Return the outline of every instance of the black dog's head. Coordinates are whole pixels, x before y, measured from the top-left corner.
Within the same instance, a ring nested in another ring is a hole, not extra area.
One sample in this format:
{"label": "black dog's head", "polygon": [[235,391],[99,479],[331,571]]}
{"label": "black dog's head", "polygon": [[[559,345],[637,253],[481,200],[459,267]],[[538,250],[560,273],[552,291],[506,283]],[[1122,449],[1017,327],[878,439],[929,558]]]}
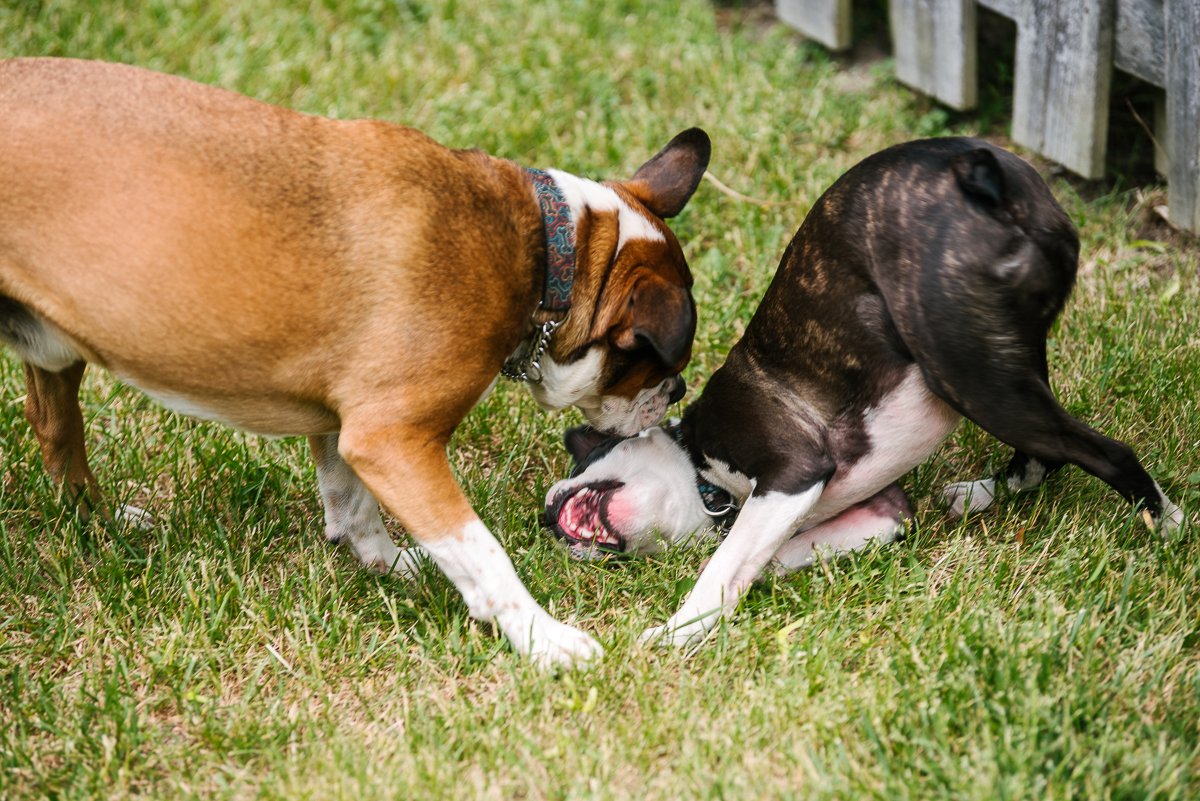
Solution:
{"label": "black dog's head", "polygon": [[546,495],[545,522],[578,558],[595,559],[607,553],[643,554],[656,552],[663,544],[686,541],[711,522],[696,487],[696,470],[686,450],[661,427],[653,427],[634,437],[608,436],[586,426],[568,430],[564,441],[576,464],[570,478],[556,483]]}

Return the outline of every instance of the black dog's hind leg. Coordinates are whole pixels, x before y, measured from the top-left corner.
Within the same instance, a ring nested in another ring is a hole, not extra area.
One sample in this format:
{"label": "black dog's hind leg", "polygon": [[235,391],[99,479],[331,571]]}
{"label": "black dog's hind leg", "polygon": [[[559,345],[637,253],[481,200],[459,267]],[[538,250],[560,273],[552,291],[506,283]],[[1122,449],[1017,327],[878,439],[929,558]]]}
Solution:
{"label": "black dog's hind leg", "polygon": [[[990,507],[1000,491],[1015,493],[1037,488],[1054,472],[1064,464],[1061,460],[1039,459],[1017,448],[1003,472],[992,477],[971,481],[957,482],[946,486],[943,491],[946,504],[951,514],[958,519],[969,513],[982,511]],[[1048,365],[1043,343],[1038,364],[1039,378],[1049,387]]]}
{"label": "black dog's hind leg", "polygon": [[[959,386],[954,393],[964,414],[994,436],[1017,449],[1006,472],[1005,481],[1013,489],[1027,489],[1036,486],[1054,469],[1069,461],[1107,483],[1131,503],[1142,508],[1167,530],[1175,529],[1182,521],[1182,512],[1168,500],[1128,446],[1106,437],[1072,417],[1059,403],[1044,380],[1009,380],[986,386]],[[947,491],[948,500],[960,503],[960,509],[973,510],[986,507],[983,498],[989,489],[994,498],[995,478],[990,487],[984,482],[973,482],[963,490]]]}

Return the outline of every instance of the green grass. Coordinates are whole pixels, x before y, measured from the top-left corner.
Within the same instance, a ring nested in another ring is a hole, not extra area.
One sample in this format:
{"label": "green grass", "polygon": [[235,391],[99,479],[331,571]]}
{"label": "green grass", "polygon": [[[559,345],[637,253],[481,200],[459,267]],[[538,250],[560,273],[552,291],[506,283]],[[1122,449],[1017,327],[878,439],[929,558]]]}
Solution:
{"label": "green grass", "polygon": [[[94,467],[110,495],[148,507],[161,524],[150,533],[81,523],[57,502],[22,414],[21,366],[6,354],[0,377],[0,798],[570,798],[1191,799],[1200,795],[1200,547],[1193,533],[1167,544],[1151,538],[1111,489],[1072,468],[1040,490],[957,526],[932,501],[941,484],[998,469],[1006,454],[970,425],[905,482],[919,514],[908,540],[755,587],[732,624],[692,652],[638,649],[635,634],[670,614],[706,555],[705,548],[615,565],[573,564],[537,524],[544,490],[568,468],[558,435],[576,416],[542,414],[522,390],[505,385],[467,419],[454,440],[454,463],[479,513],[502,538],[533,594],[557,615],[599,636],[609,653],[592,671],[540,674],[474,621],[447,581],[432,570],[410,584],[369,576],[323,540],[313,471],[301,441],[266,441],[171,415],[100,373],[90,373],[83,395]],[[698,123],[714,138],[713,174],[737,190],[777,205],[738,203],[705,183],[675,225],[695,272],[701,319],[690,385],[700,386],[744,327],[802,216],[834,177],[875,149],[919,135],[980,132],[973,118],[950,115],[894,83],[887,63],[839,62],[766,20],[761,9],[693,2],[496,2],[329,0],[314,2],[21,1],[0,8],[0,53],[102,57],[164,69],[314,113],[400,120],[446,143],[595,176],[625,176],[678,130]],[[1132,444],[1169,494],[1195,514],[1199,505],[1200,249],[1144,223],[1162,188],[1134,192],[1050,179],[1084,238],[1080,284],[1051,341],[1055,385],[1072,412]]]}

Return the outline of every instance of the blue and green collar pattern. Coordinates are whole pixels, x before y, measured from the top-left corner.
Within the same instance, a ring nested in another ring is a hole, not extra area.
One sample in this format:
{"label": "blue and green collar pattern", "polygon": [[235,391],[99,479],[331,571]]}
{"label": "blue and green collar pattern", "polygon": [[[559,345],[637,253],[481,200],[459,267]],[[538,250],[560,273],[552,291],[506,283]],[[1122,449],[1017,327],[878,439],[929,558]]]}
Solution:
{"label": "blue and green collar pattern", "polygon": [[[546,243],[546,263],[543,298],[537,311],[564,314],[569,311],[576,266],[576,247],[575,230],[569,205],[560,186],[546,171],[529,168],[527,172],[532,182],[541,212]],[[539,384],[543,380],[542,358],[549,348],[552,335],[562,322],[562,318],[545,320],[538,325],[535,317],[535,326],[532,334],[502,366],[501,375],[518,382]]]}
{"label": "blue and green collar pattern", "polygon": [[569,310],[576,265],[576,249],[575,230],[570,209],[562,190],[546,171],[528,168],[541,211],[546,241],[546,269],[544,291],[541,310],[551,312],[565,312]]}

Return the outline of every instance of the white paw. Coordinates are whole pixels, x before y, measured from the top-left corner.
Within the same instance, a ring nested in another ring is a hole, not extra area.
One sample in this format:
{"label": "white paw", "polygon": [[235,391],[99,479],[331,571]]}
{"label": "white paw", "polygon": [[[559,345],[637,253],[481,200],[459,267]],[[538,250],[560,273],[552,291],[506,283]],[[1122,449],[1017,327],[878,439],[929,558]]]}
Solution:
{"label": "white paw", "polygon": [[502,625],[503,629],[517,651],[528,656],[541,667],[567,666],[580,666],[603,656],[603,648],[594,638],[578,629],[555,620],[543,611],[533,619],[533,624],[510,632]]}
{"label": "white paw", "polygon": [[977,481],[958,482],[946,486],[943,491],[943,495],[950,514],[956,518],[961,518],[969,512],[976,512],[984,510],[991,506],[995,498],[995,482],[991,478]]}
{"label": "white paw", "polygon": [[116,521],[136,530],[149,531],[155,528],[156,522],[152,516],[142,508],[128,504],[122,504],[116,509],[115,516]]}
{"label": "white paw", "polygon": [[352,550],[364,566],[370,571],[380,575],[387,575],[407,579],[413,578],[418,574],[421,562],[429,557],[424,550],[418,547],[399,549],[383,531],[375,535],[348,542]]}
{"label": "white paw", "polygon": [[684,623],[677,622],[681,615],[674,616],[665,624],[647,629],[639,636],[639,642],[643,644],[682,647],[695,644],[702,640],[718,619],[718,613],[714,612],[706,617],[698,619],[692,619]]}
{"label": "white paw", "polygon": [[1178,531],[1185,522],[1185,516],[1182,510],[1164,497],[1162,505],[1162,512],[1158,522],[1158,534],[1163,537],[1168,537]]}

